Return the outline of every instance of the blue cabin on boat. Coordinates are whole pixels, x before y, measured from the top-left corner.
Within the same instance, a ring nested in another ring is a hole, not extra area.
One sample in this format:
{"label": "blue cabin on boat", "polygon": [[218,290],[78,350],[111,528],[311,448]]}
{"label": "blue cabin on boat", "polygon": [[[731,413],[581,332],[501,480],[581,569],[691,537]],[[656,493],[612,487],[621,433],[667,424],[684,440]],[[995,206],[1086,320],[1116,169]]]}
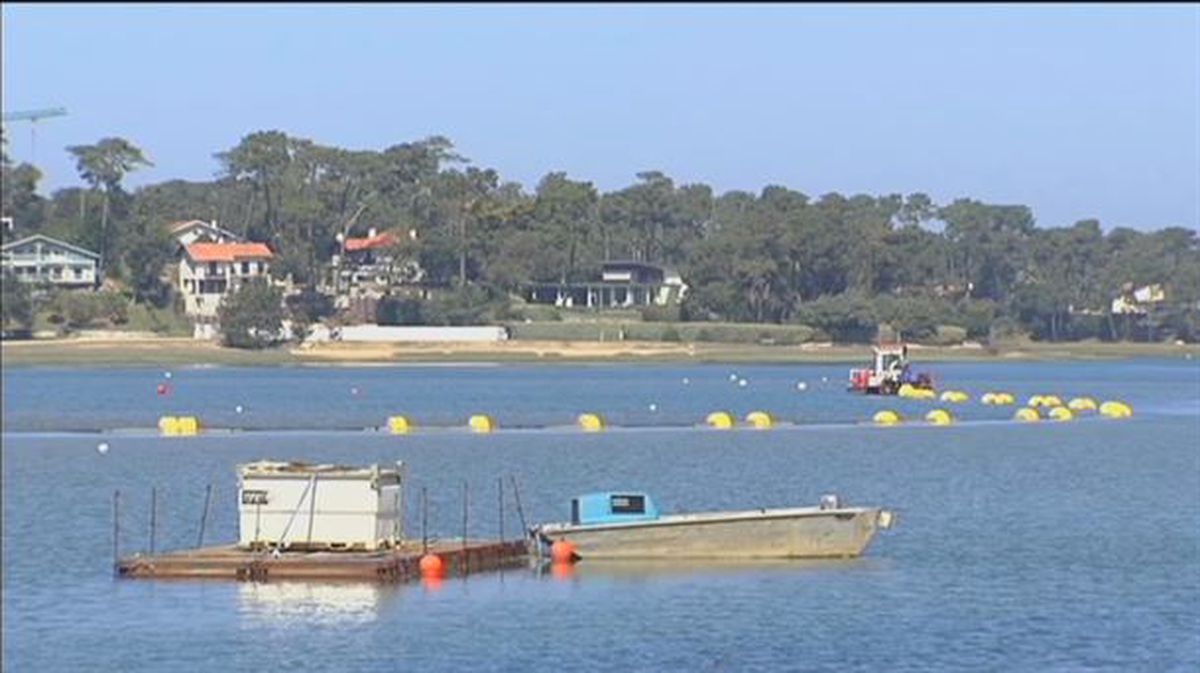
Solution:
{"label": "blue cabin on boat", "polygon": [[637,492],[601,492],[579,496],[571,500],[571,523],[577,525],[601,524],[655,520],[659,518],[659,510],[648,494]]}

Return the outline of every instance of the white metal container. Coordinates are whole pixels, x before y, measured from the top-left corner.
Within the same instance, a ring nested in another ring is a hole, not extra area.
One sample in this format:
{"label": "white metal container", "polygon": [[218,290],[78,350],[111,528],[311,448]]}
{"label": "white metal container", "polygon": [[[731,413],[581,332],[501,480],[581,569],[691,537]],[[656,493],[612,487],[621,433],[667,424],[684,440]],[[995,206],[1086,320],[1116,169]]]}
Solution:
{"label": "white metal container", "polygon": [[394,469],[381,469],[378,464],[364,468],[265,461],[239,465],[239,545],[243,548],[276,547],[299,549],[357,549],[374,550],[398,544],[404,536],[404,485],[407,480],[407,467],[398,461]]}

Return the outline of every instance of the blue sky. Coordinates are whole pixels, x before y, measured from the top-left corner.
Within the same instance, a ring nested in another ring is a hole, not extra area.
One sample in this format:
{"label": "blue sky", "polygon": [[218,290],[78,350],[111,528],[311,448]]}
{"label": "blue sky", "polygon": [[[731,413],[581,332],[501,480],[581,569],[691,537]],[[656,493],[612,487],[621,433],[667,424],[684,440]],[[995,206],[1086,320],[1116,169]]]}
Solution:
{"label": "blue sky", "polygon": [[[71,115],[38,123],[37,162],[47,174],[45,190],[79,183],[64,147],[117,134],[142,146],[157,165],[130,177],[130,186],[172,179],[208,180],[219,168],[212,154],[230,148],[250,131],[272,129],[342,147],[378,149],[433,134],[447,135],[465,156],[531,188],[544,173],[558,169],[608,190],[631,184],[641,170],[661,170],[680,182],[707,182],[720,192],[780,184],[811,194],[925,192],[941,203],[960,196],[1031,206],[1041,226],[1056,226],[1095,216],[1107,227],[1200,227],[1200,6],[1196,5],[565,5],[25,5],[3,4],[3,110],[66,106]],[[11,124],[9,153],[18,160],[31,159],[29,126]]]}

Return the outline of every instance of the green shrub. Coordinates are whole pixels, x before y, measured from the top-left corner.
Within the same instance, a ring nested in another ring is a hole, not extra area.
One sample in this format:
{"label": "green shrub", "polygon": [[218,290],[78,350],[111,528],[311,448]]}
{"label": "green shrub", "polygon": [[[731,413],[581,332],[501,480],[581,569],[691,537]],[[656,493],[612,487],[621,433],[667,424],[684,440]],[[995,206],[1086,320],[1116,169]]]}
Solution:
{"label": "green shrub", "polygon": [[648,322],[679,322],[681,318],[681,308],[677,305],[667,305],[665,306],[654,305],[643,308],[640,313],[642,320]]}

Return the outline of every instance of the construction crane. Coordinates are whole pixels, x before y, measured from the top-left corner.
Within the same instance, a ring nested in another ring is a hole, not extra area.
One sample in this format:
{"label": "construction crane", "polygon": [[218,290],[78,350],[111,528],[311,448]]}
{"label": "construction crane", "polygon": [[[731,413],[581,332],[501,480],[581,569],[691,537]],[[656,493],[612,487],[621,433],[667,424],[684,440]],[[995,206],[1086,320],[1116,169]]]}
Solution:
{"label": "construction crane", "polygon": [[2,115],[2,122],[23,121],[28,121],[31,125],[31,163],[36,163],[36,125],[39,120],[49,118],[67,115],[67,109],[60,107],[35,110],[4,112]]}

